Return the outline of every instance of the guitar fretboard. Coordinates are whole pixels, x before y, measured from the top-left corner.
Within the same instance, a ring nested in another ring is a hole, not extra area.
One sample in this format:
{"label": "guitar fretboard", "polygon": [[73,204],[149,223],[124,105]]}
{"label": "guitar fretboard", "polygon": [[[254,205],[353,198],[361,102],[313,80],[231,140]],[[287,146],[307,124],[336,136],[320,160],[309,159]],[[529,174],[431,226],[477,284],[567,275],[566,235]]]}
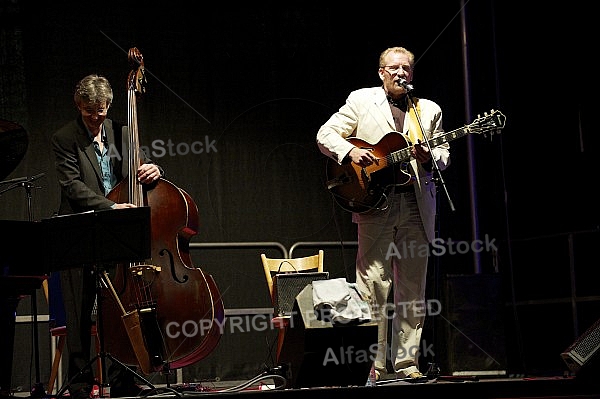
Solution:
{"label": "guitar fretboard", "polygon": [[[468,134],[468,130],[465,126],[461,128],[457,129],[429,140],[428,143],[433,148],[445,143],[461,137]],[[411,150],[412,146],[409,146],[397,151],[392,152],[385,157],[385,161],[389,164],[393,164],[397,163],[404,162],[410,159],[412,155]]]}
{"label": "guitar fretboard", "polygon": [[[504,116],[498,111],[493,111],[491,115],[487,115],[483,118],[480,118],[469,125],[451,131],[431,139],[428,142],[430,147],[434,148],[440,145],[464,136],[470,133],[483,133],[491,131],[496,131],[500,129],[504,126]],[[412,145],[386,155],[385,160],[389,165],[406,161],[410,159],[412,155],[411,151]]]}

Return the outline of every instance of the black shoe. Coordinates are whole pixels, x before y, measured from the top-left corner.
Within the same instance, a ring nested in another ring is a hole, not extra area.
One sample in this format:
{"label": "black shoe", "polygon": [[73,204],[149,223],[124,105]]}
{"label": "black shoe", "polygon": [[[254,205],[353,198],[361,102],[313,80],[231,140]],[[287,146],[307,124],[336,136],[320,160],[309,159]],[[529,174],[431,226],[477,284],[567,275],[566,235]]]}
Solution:
{"label": "black shoe", "polygon": [[72,384],[70,388],[69,389],[69,395],[71,399],[89,399],[91,398],[92,386],[88,385],[76,384]]}
{"label": "black shoe", "polygon": [[130,385],[117,387],[111,387],[110,394],[111,398],[128,397],[135,397],[139,396],[142,392],[143,388],[135,384]]}

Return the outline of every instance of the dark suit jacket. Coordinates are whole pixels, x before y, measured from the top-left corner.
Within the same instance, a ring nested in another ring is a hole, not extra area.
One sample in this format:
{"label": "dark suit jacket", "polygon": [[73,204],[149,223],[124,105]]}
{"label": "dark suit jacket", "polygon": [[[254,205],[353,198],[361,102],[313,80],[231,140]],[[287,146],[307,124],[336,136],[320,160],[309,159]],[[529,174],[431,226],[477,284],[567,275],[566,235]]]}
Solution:
{"label": "dark suit jacket", "polygon": [[[55,164],[58,180],[61,190],[61,197],[58,214],[67,214],[107,209],[115,203],[107,198],[102,182],[101,173],[94,147],[81,118],[81,116],[60,128],[52,137],[51,142],[55,157]],[[119,182],[127,176],[129,158],[128,154],[129,142],[128,128],[107,118],[103,123],[106,132],[113,170]],[[154,163],[142,152],[140,156],[143,163]]]}

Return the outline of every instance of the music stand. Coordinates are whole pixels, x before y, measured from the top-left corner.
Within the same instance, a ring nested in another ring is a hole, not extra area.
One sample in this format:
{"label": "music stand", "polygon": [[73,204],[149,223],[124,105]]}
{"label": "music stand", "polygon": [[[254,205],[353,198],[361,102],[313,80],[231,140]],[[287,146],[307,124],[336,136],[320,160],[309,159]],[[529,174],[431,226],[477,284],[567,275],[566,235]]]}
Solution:
{"label": "music stand", "polygon": [[[45,239],[46,267],[48,272],[68,269],[86,264],[143,261],[151,256],[151,240],[150,207],[137,207],[137,208],[102,210],[54,217],[42,220]],[[105,250],[110,247],[110,251]]]}
{"label": "music stand", "polygon": [[[73,268],[80,267],[84,264],[98,265],[104,263],[129,262],[143,261],[151,256],[151,240],[150,207],[138,207],[134,208],[99,211],[94,211],[54,217],[42,220],[48,239],[46,243],[47,265],[48,271],[57,271]],[[109,358],[112,362],[118,363],[154,390],[156,389],[150,382],[122,362],[105,352],[102,325],[102,306],[98,302],[97,327],[100,343],[100,353],[96,354],[86,365],[61,388],[55,397],[60,397],[76,378],[89,368],[99,358],[102,369],[102,375],[106,375],[105,359]],[[109,285],[110,281],[105,271],[97,269],[96,273],[97,301],[102,299],[102,284]],[[103,381],[100,396],[104,397],[106,385]],[[110,251],[105,250],[110,247]]]}

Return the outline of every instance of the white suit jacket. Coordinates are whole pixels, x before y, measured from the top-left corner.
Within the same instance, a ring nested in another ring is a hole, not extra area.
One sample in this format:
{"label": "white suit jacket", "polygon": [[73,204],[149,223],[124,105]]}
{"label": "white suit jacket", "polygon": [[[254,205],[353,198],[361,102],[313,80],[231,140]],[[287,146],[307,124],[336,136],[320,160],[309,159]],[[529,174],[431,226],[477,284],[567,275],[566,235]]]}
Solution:
{"label": "white suit jacket", "polygon": [[[354,145],[345,139],[355,137],[375,145],[388,133],[396,130],[391,110],[384,90],[382,86],[359,89],[350,93],[345,104],[322,125],[317,134],[317,143],[321,152],[326,155],[341,163]],[[425,231],[430,242],[435,238],[436,193],[436,187],[432,180],[432,175],[413,159],[409,162],[416,179],[414,183],[416,196]],[[423,125],[425,138],[429,139],[443,133],[441,108],[435,102],[425,99],[418,99],[421,121]],[[433,148],[432,155],[440,170],[444,170],[450,163],[449,148],[448,142]],[[400,133],[408,134],[409,120],[407,112],[404,126],[405,131]]]}

